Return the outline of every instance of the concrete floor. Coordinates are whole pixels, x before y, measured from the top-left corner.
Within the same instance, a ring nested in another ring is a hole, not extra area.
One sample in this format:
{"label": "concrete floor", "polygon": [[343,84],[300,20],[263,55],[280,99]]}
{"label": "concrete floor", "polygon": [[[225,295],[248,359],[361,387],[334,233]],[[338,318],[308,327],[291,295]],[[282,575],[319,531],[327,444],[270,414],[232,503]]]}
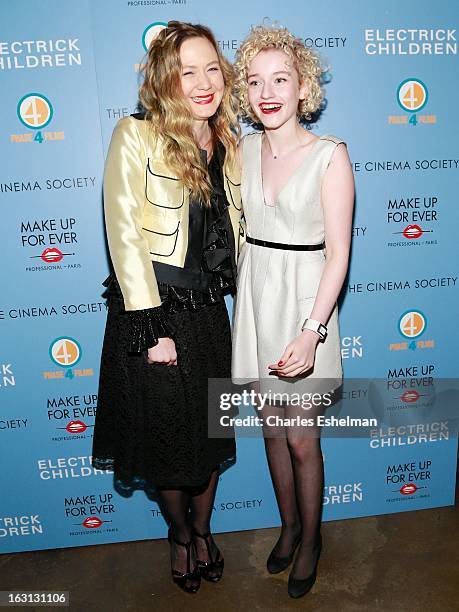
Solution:
{"label": "concrete floor", "polygon": [[186,612],[257,610],[263,611],[312,610],[323,612],[350,611],[457,612],[459,608],[458,517],[457,507],[443,508],[324,523],[322,530],[324,543],[317,581],[311,592],[300,600],[291,600],[287,594],[288,571],[274,577],[265,570],[265,560],[277,536],[277,528],[217,535],[216,540],[224,552],[226,564],[224,578],[217,584],[203,583],[198,594],[190,595],[181,592],[171,581],[169,570],[169,548],[166,540],[145,541],[1,555],[0,560],[1,589],[58,589],[70,591],[70,610],[86,612],[148,611],[175,611],[186,608]]}

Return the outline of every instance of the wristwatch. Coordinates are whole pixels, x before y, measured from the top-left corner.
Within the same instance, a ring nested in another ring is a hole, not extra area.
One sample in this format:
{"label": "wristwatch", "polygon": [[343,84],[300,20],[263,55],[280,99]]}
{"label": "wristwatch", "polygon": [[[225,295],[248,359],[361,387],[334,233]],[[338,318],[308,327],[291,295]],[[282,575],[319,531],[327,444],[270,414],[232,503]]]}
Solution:
{"label": "wristwatch", "polygon": [[306,318],[302,326],[301,331],[308,329],[314,331],[319,335],[322,340],[325,340],[328,331],[326,326],[319,321],[312,319]]}

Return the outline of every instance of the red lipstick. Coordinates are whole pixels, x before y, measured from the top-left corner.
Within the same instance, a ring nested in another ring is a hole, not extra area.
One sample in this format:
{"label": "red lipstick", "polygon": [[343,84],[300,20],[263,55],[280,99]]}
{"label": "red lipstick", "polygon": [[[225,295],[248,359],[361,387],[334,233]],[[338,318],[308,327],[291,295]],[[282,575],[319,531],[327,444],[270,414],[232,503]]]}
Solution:
{"label": "red lipstick", "polygon": [[196,96],[192,97],[193,102],[194,102],[201,105],[212,103],[214,99],[214,94],[212,93],[213,94],[209,94],[202,96]]}
{"label": "red lipstick", "polygon": [[272,114],[277,112],[282,108],[282,104],[276,103],[262,103],[258,106],[263,114]]}

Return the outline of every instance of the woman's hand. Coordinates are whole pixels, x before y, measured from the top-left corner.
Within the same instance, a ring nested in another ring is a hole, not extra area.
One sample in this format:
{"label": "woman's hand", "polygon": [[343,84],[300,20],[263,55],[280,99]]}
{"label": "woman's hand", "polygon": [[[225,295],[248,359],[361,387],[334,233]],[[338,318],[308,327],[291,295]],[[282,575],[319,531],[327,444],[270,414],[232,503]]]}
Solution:
{"label": "woman's hand", "polygon": [[160,363],[168,365],[177,365],[177,354],[174,340],[170,338],[159,338],[158,344],[153,347],[148,349],[147,361],[149,364],[156,363]]}
{"label": "woman's hand", "polygon": [[278,363],[268,365],[268,368],[275,372],[278,376],[293,377],[298,376],[309,370],[313,367],[315,359],[315,353],[318,342],[320,338],[316,332],[306,329],[301,334],[288,344]]}

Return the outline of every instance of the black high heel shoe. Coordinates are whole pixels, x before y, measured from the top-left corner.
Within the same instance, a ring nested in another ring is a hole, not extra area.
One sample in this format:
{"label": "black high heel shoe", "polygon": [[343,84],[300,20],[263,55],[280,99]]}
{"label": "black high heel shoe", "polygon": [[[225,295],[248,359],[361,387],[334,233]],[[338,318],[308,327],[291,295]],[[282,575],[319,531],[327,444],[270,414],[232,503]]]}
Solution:
{"label": "black high heel shoe", "polygon": [[198,537],[205,540],[209,561],[202,561],[197,558],[197,563],[201,577],[210,582],[218,582],[222,577],[224,566],[224,560],[219,549],[217,548],[216,558],[213,559],[209,538],[211,537],[211,533],[201,534],[193,529],[193,536]]}
{"label": "black high heel shoe", "polygon": [[296,550],[301,540],[301,530],[300,532],[294,541],[292,550],[288,556],[282,557],[275,555],[272,550],[267,560],[266,566],[269,573],[274,574],[280,573],[286,569],[291,563],[293,559]]}
{"label": "black high heel shoe", "polygon": [[[174,543],[174,544],[185,547],[187,554],[187,571],[184,573],[174,569],[171,566],[171,571],[173,580],[181,589],[188,593],[195,593],[200,589],[201,576],[197,562],[192,572],[191,569],[191,548],[194,544],[193,540],[183,543],[175,539],[172,534],[171,529],[168,530],[168,540],[170,544]],[[187,584],[190,580],[193,584]]]}
{"label": "black high heel shoe", "polygon": [[313,552],[317,551],[316,561],[312,572],[306,579],[299,579],[293,578],[291,574],[290,574],[288,582],[288,594],[293,598],[300,598],[310,591],[316,580],[318,563],[322,548],[322,537],[319,532],[313,550]]}

